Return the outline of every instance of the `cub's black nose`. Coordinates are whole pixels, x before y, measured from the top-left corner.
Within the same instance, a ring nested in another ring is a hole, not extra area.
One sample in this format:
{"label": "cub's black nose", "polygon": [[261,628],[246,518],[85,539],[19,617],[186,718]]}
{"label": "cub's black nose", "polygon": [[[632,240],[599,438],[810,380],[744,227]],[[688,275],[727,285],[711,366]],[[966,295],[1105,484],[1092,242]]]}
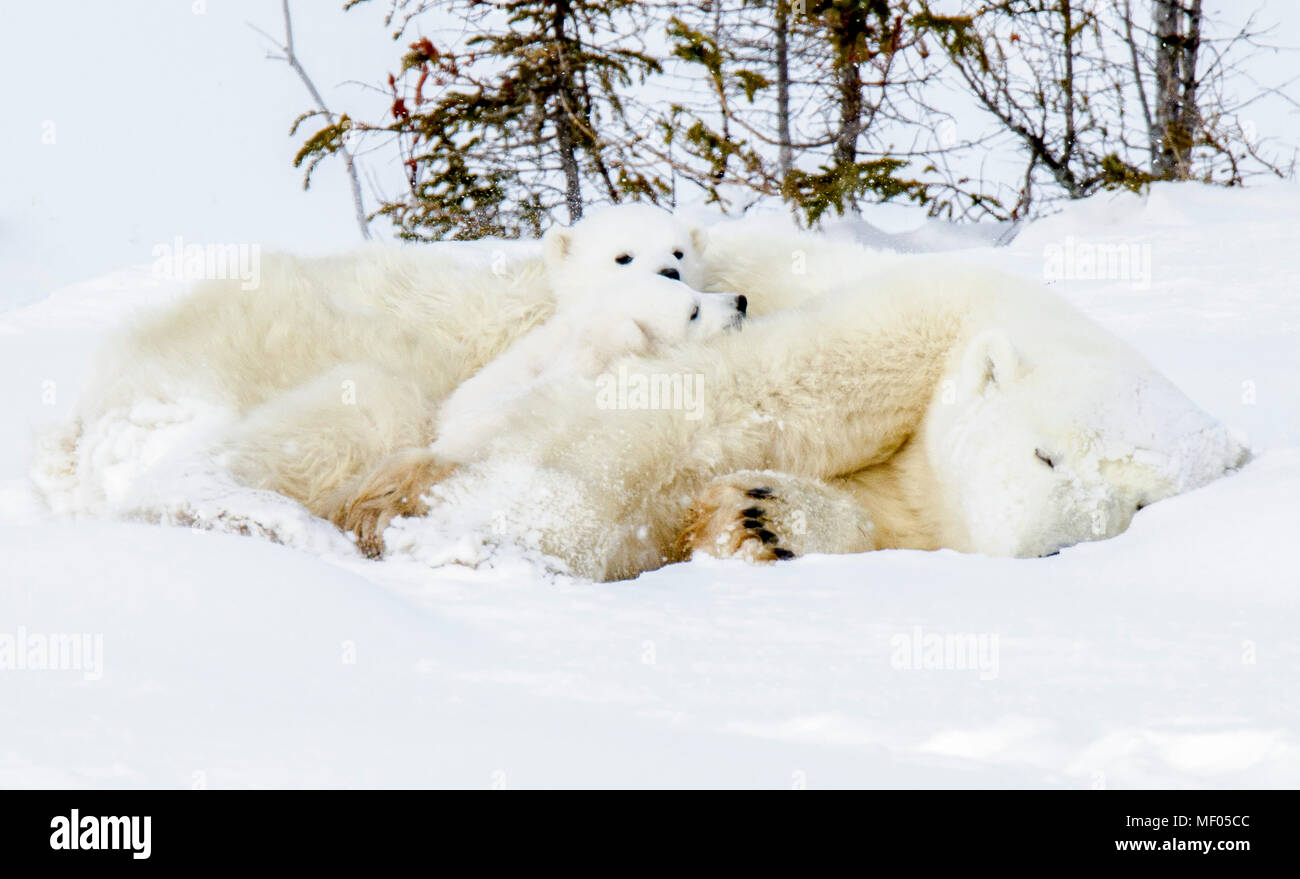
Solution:
{"label": "cub's black nose", "polygon": [[737,310],[743,315],[746,314],[747,308],[747,298],[743,295],[738,295],[736,303]]}
{"label": "cub's black nose", "polygon": [[665,277],[673,280],[680,281],[680,274],[678,270],[674,268],[665,268],[660,270],[658,274]]}

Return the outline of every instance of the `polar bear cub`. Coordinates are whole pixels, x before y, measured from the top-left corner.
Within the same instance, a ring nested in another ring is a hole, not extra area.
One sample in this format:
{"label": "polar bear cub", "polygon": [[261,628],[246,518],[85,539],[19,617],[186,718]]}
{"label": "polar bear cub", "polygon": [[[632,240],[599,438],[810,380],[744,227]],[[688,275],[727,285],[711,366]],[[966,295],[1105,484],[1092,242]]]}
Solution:
{"label": "polar bear cub", "polygon": [[593,211],[571,227],[552,227],[543,237],[543,260],[551,289],[559,302],[579,298],[601,286],[613,290],[619,282],[658,276],[684,282],[687,287],[700,291],[705,285],[705,261],[706,236],[703,230],[685,223],[663,209],[641,204],[630,204],[607,207]]}
{"label": "polar bear cub", "polygon": [[466,463],[477,458],[487,444],[527,402],[532,393],[547,383],[573,378],[594,379],[619,358],[632,355],[653,356],[682,343],[700,341],[741,325],[748,305],[743,295],[700,292],[702,233],[675,220],[669,213],[652,207],[632,205],[605,209],[568,228],[552,228],[543,239],[544,261],[557,301],[556,312],[456,389],[439,410],[432,453],[447,463]]}

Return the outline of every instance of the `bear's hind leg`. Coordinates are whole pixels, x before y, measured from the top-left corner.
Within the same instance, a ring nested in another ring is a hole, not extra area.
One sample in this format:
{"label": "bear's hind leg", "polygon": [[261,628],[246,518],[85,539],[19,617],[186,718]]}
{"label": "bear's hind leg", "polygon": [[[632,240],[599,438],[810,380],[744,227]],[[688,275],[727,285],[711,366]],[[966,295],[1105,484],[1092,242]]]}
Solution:
{"label": "bear's hind leg", "polygon": [[425,447],[401,449],[391,454],[374,468],[338,492],[327,506],[326,517],[345,532],[354,534],[358,548],[369,558],[380,558],[384,553],[383,533],[392,519],[402,516],[421,516],[428,512],[428,506],[421,497],[431,486],[448,476],[457,465],[448,463]]}
{"label": "bear's hind leg", "polygon": [[676,547],[679,557],[689,558],[695,551],[722,558],[739,557],[751,562],[772,562],[811,553],[853,553],[877,549],[874,530],[869,514],[850,493],[830,486],[819,480],[773,471],[735,471],[712,481],[693,499],[687,525],[678,538]]}

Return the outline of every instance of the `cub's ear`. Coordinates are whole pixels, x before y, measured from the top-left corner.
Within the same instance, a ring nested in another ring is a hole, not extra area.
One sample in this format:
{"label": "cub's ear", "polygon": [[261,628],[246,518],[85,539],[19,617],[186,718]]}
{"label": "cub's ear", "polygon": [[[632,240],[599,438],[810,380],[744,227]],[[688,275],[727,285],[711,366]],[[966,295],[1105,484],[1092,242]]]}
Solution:
{"label": "cub's ear", "polygon": [[692,246],[697,256],[702,256],[707,248],[708,244],[708,235],[706,230],[697,226],[692,226],[689,231],[689,235]]}
{"label": "cub's ear", "polygon": [[1002,330],[990,330],[979,334],[969,343],[964,353],[961,371],[961,386],[968,393],[974,395],[983,393],[988,389],[1014,381],[1024,373],[1024,363],[1009,337]]}
{"label": "cub's ear", "polygon": [[566,260],[571,251],[572,239],[572,230],[559,225],[553,225],[544,235],[542,240],[544,261],[549,265],[556,265]]}

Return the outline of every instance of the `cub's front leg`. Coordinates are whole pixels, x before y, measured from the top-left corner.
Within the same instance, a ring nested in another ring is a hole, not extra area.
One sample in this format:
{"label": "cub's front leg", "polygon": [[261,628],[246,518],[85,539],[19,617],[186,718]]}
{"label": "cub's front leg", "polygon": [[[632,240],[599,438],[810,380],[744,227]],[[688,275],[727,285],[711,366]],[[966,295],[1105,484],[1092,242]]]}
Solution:
{"label": "cub's front leg", "polygon": [[772,562],[811,553],[854,553],[876,549],[875,529],[866,510],[851,494],[814,479],[777,471],[739,471],[714,479],[694,498],[687,524],[677,541],[678,555],[688,559],[695,551],[722,558],[740,557],[752,562]]}

